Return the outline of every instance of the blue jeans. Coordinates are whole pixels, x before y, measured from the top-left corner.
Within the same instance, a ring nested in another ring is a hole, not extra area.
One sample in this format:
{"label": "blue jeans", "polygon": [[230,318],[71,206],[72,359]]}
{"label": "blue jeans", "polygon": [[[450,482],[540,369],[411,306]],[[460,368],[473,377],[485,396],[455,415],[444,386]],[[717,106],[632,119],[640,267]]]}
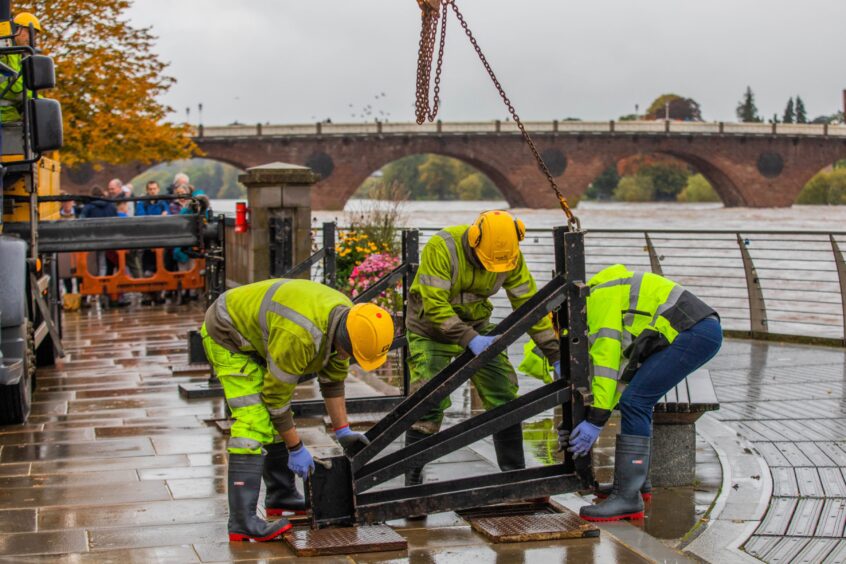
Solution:
{"label": "blue jeans", "polygon": [[669,347],[651,355],[637,371],[623,393],[619,402],[619,407],[622,417],[622,434],[651,437],[653,408],[662,397],[686,377],[714,357],[721,347],[722,341],[722,327],[716,319],[708,318],[699,322],[689,329],[680,333]]}

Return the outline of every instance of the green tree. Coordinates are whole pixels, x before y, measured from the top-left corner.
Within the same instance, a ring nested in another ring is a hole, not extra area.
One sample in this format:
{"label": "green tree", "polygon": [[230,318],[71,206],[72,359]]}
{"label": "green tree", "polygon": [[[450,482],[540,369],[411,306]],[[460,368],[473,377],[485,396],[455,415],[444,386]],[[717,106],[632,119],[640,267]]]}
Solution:
{"label": "green tree", "polygon": [[426,159],[428,155],[422,154],[418,154],[399,159],[388,164],[381,169],[383,176],[383,182],[388,185],[397,184],[409,194],[412,200],[423,199],[424,187],[421,185],[418,172],[418,168]]}
{"label": "green tree", "polygon": [[626,176],[622,178],[614,192],[614,199],[618,201],[631,202],[645,202],[654,201],[655,197],[655,188],[651,177],[643,175],[636,175],[634,176]]}
{"label": "green tree", "polygon": [[804,187],[797,199],[797,204],[804,205],[846,205],[846,168],[835,168],[829,172],[821,172],[814,176]]}
{"label": "green tree", "polygon": [[705,177],[701,174],[696,174],[689,177],[685,186],[681,193],[677,196],[677,201],[690,203],[695,202],[718,202],[722,200]]}
{"label": "green tree", "polygon": [[644,176],[650,178],[654,191],[654,199],[661,201],[675,201],[678,195],[684,188],[691,173],[685,168],[679,166],[657,163],[641,167],[636,176]]}
{"label": "green tree", "polygon": [[616,165],[611,165],[600,174],[588,188],[585,195],[587,199],[598,200],[610,200],[614,197],[614,192],[618,185],[620,180]]}
{"label": "green tree", "polygon": [[794,109],[794,102],[792,97],[789,99],[783,114],[782,122],[786,124],[793,124],[796,120],[796,113]]}
{"label": "green tree", "polygon": [[804,103],[800,96],[797,95],[796,100],[796,123],[804,124],[808,122],[807,114]]}
{"label": "green tree", "polygon": [[484,180],[481,174],[475,173],[464,178],[457,184],[457,194],[459,199],[465,201],[483,200]]}
{"label": "green tree", "polygon": [[37,15],[46,31],[38,38],[45,53],[54,57],[57,87],[44,94],[61,102],[64,125],[64,145],[61,153],[62,163],[71,166],[81,163],[124,163],[134,161],[146,163],[189,157],[197,151],[186,126],[167,122],[167,116],[171,109],[159,101],[176,81],[167,74],[167,64],[158,54],[151,29],[133,26],[130,16],[133,0],[28,0],[13,3],[16,13],[28,11]]}
{"label": "green tree", "polygon": [[737,117],[741,122],[754,123],[758,123],[763,121],[758,114],[758,110],[755,104],[754,95],[750,87],[748,86],[742,100],[738,104],[736,110]]}
{"label": "green tree", "polygon": [[437,200],[441,201],[455,199],[455,189],[459,181],[460,173],[458,161],[450,158],[435,155],[431,155],[423,163],[418,166],[418,170],[420,181],[426,188],[427,199]]}
{"label": "green tree", "polygon": [[664,119],[668,116],[671,120],[694,121],[702,121],[701,110],[699,105],[695,100],[670,93],[671,94],[664,94],[655,99],[649,107],[645,115],[646,119]]}

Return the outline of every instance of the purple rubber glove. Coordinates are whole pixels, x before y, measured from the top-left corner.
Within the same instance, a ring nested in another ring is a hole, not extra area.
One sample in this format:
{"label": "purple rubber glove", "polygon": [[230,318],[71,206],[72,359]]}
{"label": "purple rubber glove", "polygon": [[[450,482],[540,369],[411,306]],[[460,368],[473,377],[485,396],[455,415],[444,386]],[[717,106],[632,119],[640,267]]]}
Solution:
{"label": "purple rubber glove", "polygon": [[347,454],[355,454],[359,450],[370,443],[369,439],[362,433],[354,432],[350,429],[349,425],[346,425],[334,431],[336,439],[342,447],[346,455]]}
{"label": "purple rubber glove", "polygon": [[560,368],[561,362],[560,360],[553,363],[554,372],[556,380],[561,378],[561,370]]}
{"label": "purple rubber glove", "polygon": [[568,449],[573,455],[575,459],[589,454],[592,447],[598,438],[602,428],[592,424],[585,420],[578,424],[571,434],[569,440],[570,448]]}
{"label": "purple rubber glove", "polygon": [[496,336],[490,336],[478,335],[469,342],[469,347],[473,354],[477,356],[483,352],[486,349],[496,340]]}
{"label": "purple rubber glove", "polygon": [[290,448],[289,451],[288,468],[293,472],[305,480],[308,478],[310,472],[315,469],[313,458],[310,452],[305,447],[301,441],[300,444],[292,450]]}

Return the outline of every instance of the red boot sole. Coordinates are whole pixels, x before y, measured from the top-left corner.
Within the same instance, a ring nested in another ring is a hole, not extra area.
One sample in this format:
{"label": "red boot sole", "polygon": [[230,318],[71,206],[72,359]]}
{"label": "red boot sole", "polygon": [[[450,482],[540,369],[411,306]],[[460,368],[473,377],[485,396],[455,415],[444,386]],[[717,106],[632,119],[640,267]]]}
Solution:
{"label": "red boot sole", "polygon": [[307,515],[307,510],[299,510],[277,509],[270,509],[266,508],[266,514],[268,517],[275,516],[282,516],[285,512],[292,513],[295,515]]}
{"label": "red boot sole", "polygon": [[621,520],[641,520],[645,517],[643,512],[638,512],[636,513],[626,514],[610,517],[606,517],[600,518],[581,515],[579,516],[583,519],[590,522],[609,522]]}
{"label": "red boot sole", "polygon": [[280,536],[292,528],[293,524],[289,524],[268,536],[262,537],[257,537],[235,533],[229,533],[229,542],[249,542],[250,540],[258,542],[268,542]]}

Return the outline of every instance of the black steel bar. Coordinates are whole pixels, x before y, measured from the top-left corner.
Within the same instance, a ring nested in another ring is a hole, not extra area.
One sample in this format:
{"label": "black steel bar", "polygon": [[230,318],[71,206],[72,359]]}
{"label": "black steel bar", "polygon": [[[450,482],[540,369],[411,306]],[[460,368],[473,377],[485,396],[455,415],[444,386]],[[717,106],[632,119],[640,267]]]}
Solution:
{"label": "black steel bar", "polygon": [[410,270],[409,264],[403,264],[385,275],[372,285],[358,295],[355,300],[356,304],[370,301],[378,297],[380,293],[384,291],[399,280],[405,277],[406,273]]}
{"label": "black steel bar", "polygon": [[[557,276],[563,277],[567,284],[567,303],[558,313],[558,326],[568,330],[566,336],[562,330],[559,340],[562,359],[562,376],[570,385],[573,392],[569,400],[562,405],[562,425],[569,431],[586,418],[586,408],[583,398],[590,392],[589,373],[588,329],[586,318],[586,299],[589,292],[585,283],[584,232],[571,232],[563,227],[556,227],[553,234]],[[592,487],[594,479],[590,456],[573,459],[569,451],[565,451],[565,467],[570,471],[575,470],[581,479],[583,488]]]}
{"label": "black steel bar", "polygon": [[[407,318],[409,292],[416,274],[419,263],[419,230],[407,230],[403,231],[402,248],[403,263],[410,265],[410,269],[404,277],[402,290],[403,324]],[[402,348],[401,356],[403,373],[403,395],[407,397],[410,393],[410,371],[408,346]]]}
{"label": "black steel bar", "polygon": [[571,474],[564,474],[562,465],[549,466],[425,484],[396,490],[385,490],[356,496],[356,513],[359,524],[381,522],[416,514],[426,514],[477,507],[498,503],[550,496],[578,489],[579,479]]}
{"label": "black steel bar", "polygon": [[284,278],[294,278],[311,269],[310,268],[315,264],[324,259],[326,253],[325,249],[320,249],[310,257],[293,267],[282,273],[279,277]]}
{"label": "black steel bar", "polygon": [[323,223],[322,240],[324,254],[323,261],[323,283],[333,288],[337,287],[336,286],[337,264],[335,248],[336,242],[336,224],[333,222],[327,222]]}
{"label": "black steel bar", "polygon": [[357,492],[362,492],[404,472],[408,468],[419,467],[503,429],[520,423],[530,417],[546,411],[569,399],[569,393],[565,381],[559,380],[534,390],[503,405],[470,418],[456,425],[373,461],[360,469],[355,475],[355,487]]}
{"label": "black steel bar", "polygon": [[[217,221],[211,220],[207,224],[201,216],[188,214],[176,216],[157,216],[143,217],[82,219],[74,221],[38,221],[39,253],[64,252],[79,252],[124,249],[140,249],[203,246],[204,242],[216,240],[218,236]],[[26,239],[30,236],[28,223],[4,223],[4,233],[15,234]]]}
{"label": "black steel bar", "polygon": [[[349,398],[345,399],[346,409],[348,413],[377,413],[389,411],[395,407],[403,400],[403,396],[370,396],[372,397]],[[300,417],[321,417],[327,414],[324,400],[302,400],[291,402],[292,410],[295,416]]]}
{"label": "black steel bar", "polygon": [[447,367],[435,376],[366,433],[370,443],[353,457],[353,470],[357,471],[420,418],[480,369],[491,361],[543,317],[560,306],[564,299],[565,291],[563,279],[559,276],[543,287],[521,307],[507,316],[490,334],[499,336],[490,347],[477,356],[466,350]]}

